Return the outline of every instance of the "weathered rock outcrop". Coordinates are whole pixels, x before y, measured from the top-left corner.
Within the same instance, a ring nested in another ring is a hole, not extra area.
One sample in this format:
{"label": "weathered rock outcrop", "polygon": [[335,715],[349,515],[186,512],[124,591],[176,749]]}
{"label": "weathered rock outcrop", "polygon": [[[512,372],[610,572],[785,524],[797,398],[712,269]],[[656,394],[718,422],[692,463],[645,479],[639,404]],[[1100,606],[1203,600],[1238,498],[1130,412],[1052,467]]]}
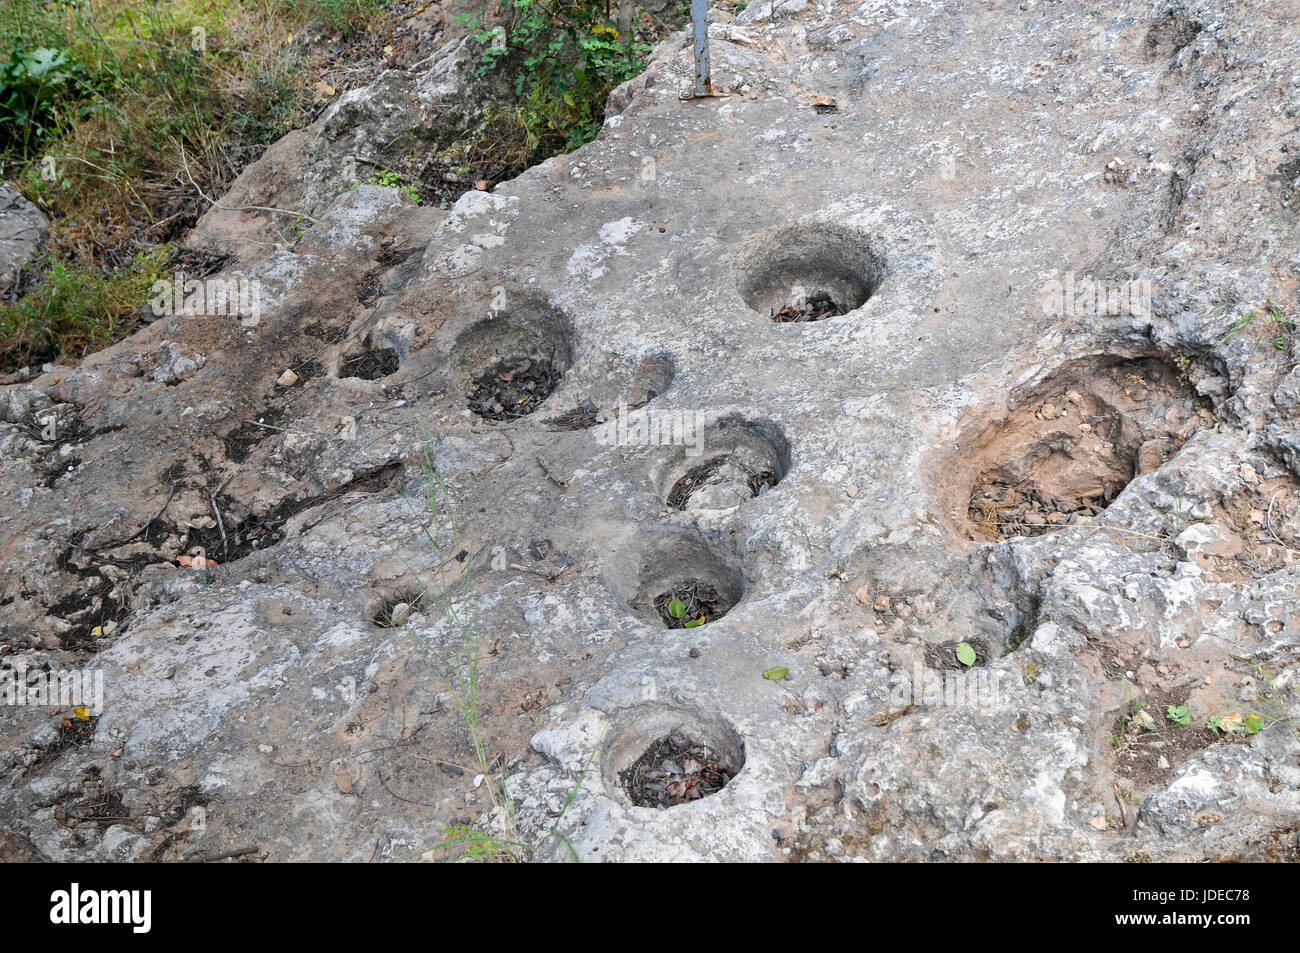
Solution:
{"label": "weathered rock outcrop", "polygon": [[0,188],[0,292],[6,289],[15,281],[23,266],[33,260],[48,235],[49,221],[43,213],[8,184],[2,184]]}
{"label": "weathered rock outcrop", "polygon": [[[58,859],[164,857],[256,846],[264,859],[397,859],[439,842],[452,824],[500,825],[438,665],[464,651],[463,631],[418,592],[471,575],[455,611],[476,623],[484,734],[505,762],[521,835],[558,860],[572,847],[583,859],[1295,859],[1300,820],[1297,461],[1300,93],[1293,4],[1029,2],[1015,5],[870,2],[853,7],[758,3],[712,32],[717,99],[681,101],[691,67],[684,36],[663,43],[646,73],[617,91],[598,140],[441,213],[367,185],[337,193],[300,237],[242,269],[262,290],[260,315],[164,317],[118,346],[0,392],[5,662],[104,670],[105,707],[90,719],[33,705],[4,711],[0,815],[11,849]],[[661,811],[631,805],[621,776],[652,741],[676,729],[709,746],[735,777],[717,794]],[[563,375],[535,413],[495,422],[469,412],[466,397],[521,355]],[[689,581],[716,614],[695,628],[665,627],[655,601]],[[1206,718],[1265,713],[1262,732],[1209,733]],[[792,297],[839,316],[784,323]],[[262,204],[245,181],[225,205]],[[446,486],[431,486],[421,465],[425,447]]]}
{"label": "weathered rock outcrop", "polygon": [[496,77],[477,77],[478,46],[466,36],[440,52],[426,71],[416,74],[399,70],[385,71],[373,84],[344,93],[308,127],[285,135],[243,173],[224,197],[199,221],[190,242],[246,262],[263,257],[292,240],[304,227],[314,223],[340,194],[372,178],[404,156],[421,154],[450,144],[483,116],[483,104]]}

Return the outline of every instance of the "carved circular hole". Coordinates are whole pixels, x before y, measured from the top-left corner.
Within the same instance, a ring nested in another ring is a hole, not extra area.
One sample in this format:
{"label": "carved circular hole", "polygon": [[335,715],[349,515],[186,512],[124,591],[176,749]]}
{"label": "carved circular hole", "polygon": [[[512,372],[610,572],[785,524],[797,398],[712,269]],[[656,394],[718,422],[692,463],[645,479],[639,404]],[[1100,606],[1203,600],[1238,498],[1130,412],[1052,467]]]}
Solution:
{"label": "carved circular hole", "polygon": [[419,607],[425,596],[423,590],[416,588],[407,588],[373,602],[368,606],[367,614],[373,624],[381,628],[401,628]]}
{"label": "carved circular hole", "polygon": [[783,479],[790,466],[789,445],[779,427],[767,421],[753,422],[729,416],[704,430],[698,446],[678,448],[670,458],[659,481],[661,495],[670,508],[686,511],[726,510],[766,493]]}
{"label": "carved circular hole", "polygon": [[691,531],[667,533],[655,540],[642,555],[637,580],[637,590],[628,604],[638,616],[670,628],[693,628],[715,622],[725,616],[739,601],[743,593],[743,582],[740,572],[723,559],[701,538]]}
{"label": "carved circular hole", "polygon": [[460,334],[451,350],[450,360],[465,399],[472,412],[487,420],[508,421],[535,413],[556,388],[572,361],[571,333],[567,319],[557,309],[535,299],[524,299],[512,310],[477,322]]}
{"label": "carved circular hole", "polygon": [[816,321],[845,314],[863,306],[875,293],[885,276],[885,260],[869,238],[855,230],[831,224],[779,228],[764,235],[747,251],[738,284],[738,292],[750,308],[780,323]]}
{"label": "carved circular hole", "polygon": [[677,704],[668,706],[645,705],[628,711],[615,719],[602,753],[602,775],[608,792],[627,805],[662,810],[697,801],[720,792],[745,766],[744,738],[725,720],[688,705]]}

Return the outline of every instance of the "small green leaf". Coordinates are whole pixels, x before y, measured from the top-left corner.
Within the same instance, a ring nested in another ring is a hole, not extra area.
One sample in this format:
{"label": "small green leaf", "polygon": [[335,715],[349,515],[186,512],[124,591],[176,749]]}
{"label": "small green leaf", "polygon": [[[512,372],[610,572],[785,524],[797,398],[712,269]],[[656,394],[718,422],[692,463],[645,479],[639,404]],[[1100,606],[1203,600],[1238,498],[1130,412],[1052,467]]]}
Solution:
{"label": "small green leaf", "polygon": [[674,598],[667,605],[668,614],[675,619],[680,619],[685,615],[686,611],[685,603],[679,599]]}
{"label": "small green leaf", "polygon": [[1191,718],[1190,714],[1186,706],[1175,706],[1171,705],[1166,707],[1166,717],[1169,721],[1179,725],[1186,725],[1190,724]]}
{"label": "small green leaf", "polygon": [[1258,715],[1252,714],[1247,716],[1244,722],[1244,726],[1246,733],[1252,735],[1257,733],[1265,727],[1264,720]]}
{"label": "small green leaf", "polygon": [[769,669],[763,672],[763,677],[768,680],[777,681],[783,680],[790,670],[786,667],[777,666]]}
{"label": "small green leaf", "polygon": [[959,662],[968,667],[973,666],[977,660],[977,656],[975,651],[971,645],[965,642],[960,642],[956,649],[956,656]]}
{"label": "small green leaf", "polygon": [[693,628],[704,624],[707,618],[703,615],[693,620],[686,621],[683,626],[685,628]]}

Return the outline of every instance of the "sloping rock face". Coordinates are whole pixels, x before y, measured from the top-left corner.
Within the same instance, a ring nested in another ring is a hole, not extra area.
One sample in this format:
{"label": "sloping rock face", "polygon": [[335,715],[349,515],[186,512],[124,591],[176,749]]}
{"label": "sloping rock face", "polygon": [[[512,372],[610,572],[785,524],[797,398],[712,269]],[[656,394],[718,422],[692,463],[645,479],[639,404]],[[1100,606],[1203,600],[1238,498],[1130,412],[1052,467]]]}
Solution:
{"label": "sloping rock face", "polygon": [[8,184],[2,184],[0,188],[0,291],[6,290],[16,279],[22,268],[34,258],[48,234],[49,222],[43,213]]}
{"label": "sloping rock face", "polygon": [[403,156],[426,154],[448,145],[483,117],[484,104],[500,81],[494,74],[478,77],[478,47],[467,36],[438,52],[426,71],[416,74],[398,70],[385,70],[373,84],[344,93],[309,126],[283,136],[239,177],[228,193],[200,220],[191,238],[192,243],[243,262],[255,261],[291,241],[304,226],[313,225],[339,195],[376,176]]}
{"label": "sloping rock face", "polygon": [[[231,314],[165,316],[120,345],[2,392],[4,661],[33,670],[103,671],[103,710],[18,706],[4,712],[0,804],[7,854],[61,859],[172,858],[253,848],[264,859],[398,860],[439,843],[454,824],[517,835],[549,860],[1295,859],[1300,818],[1297,664],[1300,439],[1294,320],[1300,262],[1297,12],[1292,4],[872,3],[854,7],[758,3],[712,32],[716,99],[681,101],[692,68],[683,35],[661,45],[647,73],[617,91],[598,140],[441,213],[372,186],[342,192],[296,241],[244,268],[265,305]],[[474,657],[484,738],[503,763],[516,817],[494,808],[443,670]],[[700,764],[636,765],[654,741],[677,736],[706,747],[731,780],[714,794],[660,810],[635,805],[629,791],[695,788]],[[692,611],[675,619],[667,596],[686,594]]]}

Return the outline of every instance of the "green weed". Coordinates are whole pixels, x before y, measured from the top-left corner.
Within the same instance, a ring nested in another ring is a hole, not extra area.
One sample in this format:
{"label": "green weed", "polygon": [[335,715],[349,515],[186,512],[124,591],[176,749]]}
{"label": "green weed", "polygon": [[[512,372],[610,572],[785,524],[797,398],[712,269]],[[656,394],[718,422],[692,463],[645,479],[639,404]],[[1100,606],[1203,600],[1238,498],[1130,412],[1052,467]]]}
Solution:
{"label": "green weed", "polygon": [[147,301],[152,283],[165,275],[173,249],[164,246],[140,252],[129,265],[103,272],[77,263],[55,262],[48,269],[41,284],[17,303],[0,305],[0,370],[39,365],[47,361],[79,359],[87,350],[98,349],[134,330],[140,323],[139,311]]}

